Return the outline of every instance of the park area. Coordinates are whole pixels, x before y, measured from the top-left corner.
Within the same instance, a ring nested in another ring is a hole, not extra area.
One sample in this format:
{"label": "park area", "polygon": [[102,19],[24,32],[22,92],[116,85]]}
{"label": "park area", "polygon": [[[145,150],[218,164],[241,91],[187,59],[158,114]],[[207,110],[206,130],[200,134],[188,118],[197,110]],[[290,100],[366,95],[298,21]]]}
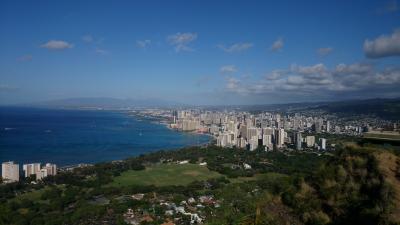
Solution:
{"label": "park area", "polygon": [[221,177],[222,175],[216,172],[209,170],[206,166],[202,166],[195,164],[161,164],[148,167],[144,170],[139,171],[131,170],[121,173],[121,175],[114,178],[114,181],[110,185],[115,187],[130,186],[136,185],[140,186],[153,185],[157,186],[182,185],[186,185],[194,181],[204,180]]}

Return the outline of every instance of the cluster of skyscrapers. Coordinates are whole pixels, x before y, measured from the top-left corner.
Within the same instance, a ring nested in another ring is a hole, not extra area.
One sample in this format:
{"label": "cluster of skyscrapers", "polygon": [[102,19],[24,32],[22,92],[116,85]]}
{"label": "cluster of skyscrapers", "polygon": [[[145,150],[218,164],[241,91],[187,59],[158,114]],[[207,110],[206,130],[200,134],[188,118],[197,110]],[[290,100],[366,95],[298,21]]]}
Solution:
{"label": "cluster of skyscrapers", "polygon": [[184,110],[180,111],[172,111],[173,121],[170,125],[171,128],[178,129],[184,131],[195,131],[203,133],[209,133],[215,136],[218,146],[225,147],[236,147],[254,150],[262,146],[265,150],[280,149],[286,148],[290,146],[298,150],[304,149],[303,147],[320,149],[321,150],[326,150],[326,139],[322,138],[315,140],[315,136],[311,135],[307,135],[304,133],[326,133],[341,132],[341,128],[338,126],[333,127],[329,120],[318,117],[306,117],[297,114],[293,116],[282,116],[277,113],[263,113],[255,115],[245,112],[198,112],[194,110]]}
{"label": "cluster of skyscrapers", "polygon": [[[30,177],[34,175],[36,180],[40,180],[50,175],[56,175],[57,173],[57,168],[56,164],[47,163],[42,167],[40,163],[33,163],[29,164],[23,164],[23,169],[24,177]],[[10,162],[3,162],[2,165],[2,176],[3,182],[7,183],[11,182],[15,182],[19,181],[20,177],[20,166],[12,161],[8,161]]]}

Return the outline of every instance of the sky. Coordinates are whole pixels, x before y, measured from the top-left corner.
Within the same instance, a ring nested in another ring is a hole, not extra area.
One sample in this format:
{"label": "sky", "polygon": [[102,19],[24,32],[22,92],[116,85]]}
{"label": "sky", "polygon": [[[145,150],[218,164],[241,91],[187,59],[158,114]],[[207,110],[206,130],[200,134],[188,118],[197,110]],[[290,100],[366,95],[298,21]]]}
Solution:
{"label": "sky", "polygon": [[37,102],[58,99],[88,97],[102,97],[144,99],[159,99],[183,103],[203,105],[236,104],[267,104],[355,99],[400,97],[400,2],[392,0],[285,1],[114,1],[36,1],[2,0],[0,6],[0,104],[15,104]]}

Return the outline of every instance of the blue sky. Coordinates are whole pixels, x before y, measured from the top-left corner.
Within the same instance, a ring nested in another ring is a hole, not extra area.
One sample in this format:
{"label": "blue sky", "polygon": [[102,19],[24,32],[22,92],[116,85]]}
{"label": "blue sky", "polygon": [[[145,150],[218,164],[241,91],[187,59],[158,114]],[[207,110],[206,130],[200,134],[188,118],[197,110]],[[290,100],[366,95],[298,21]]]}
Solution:
{"label": "blue sky", "polygon": [[396,1],[342,1],[130,1],[0,1],[0,104],[10,104],[80,97],[155,98],[194,104],[247,104],[276,103],[400,96],[400,4]]}

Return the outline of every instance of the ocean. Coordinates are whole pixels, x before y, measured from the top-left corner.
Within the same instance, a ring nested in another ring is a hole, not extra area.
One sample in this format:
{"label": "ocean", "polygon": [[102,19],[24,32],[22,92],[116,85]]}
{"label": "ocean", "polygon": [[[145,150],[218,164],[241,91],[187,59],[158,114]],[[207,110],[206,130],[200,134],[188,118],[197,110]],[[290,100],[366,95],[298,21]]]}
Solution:
{"label": "ocean", "polygon": [[204,135],[178,132],[169,129],[164,125],[137,118],[124,112],[93,110],[66,110],[16,107],[0,107],[0,162],[13,161],[20,164],[37,162],[44,163],[55,163],[59,166],[71,165],[81,163],[93,163],[123,159],[158,150],[171,150],[187,146],[203,144],[209,142],[210,136]]}

